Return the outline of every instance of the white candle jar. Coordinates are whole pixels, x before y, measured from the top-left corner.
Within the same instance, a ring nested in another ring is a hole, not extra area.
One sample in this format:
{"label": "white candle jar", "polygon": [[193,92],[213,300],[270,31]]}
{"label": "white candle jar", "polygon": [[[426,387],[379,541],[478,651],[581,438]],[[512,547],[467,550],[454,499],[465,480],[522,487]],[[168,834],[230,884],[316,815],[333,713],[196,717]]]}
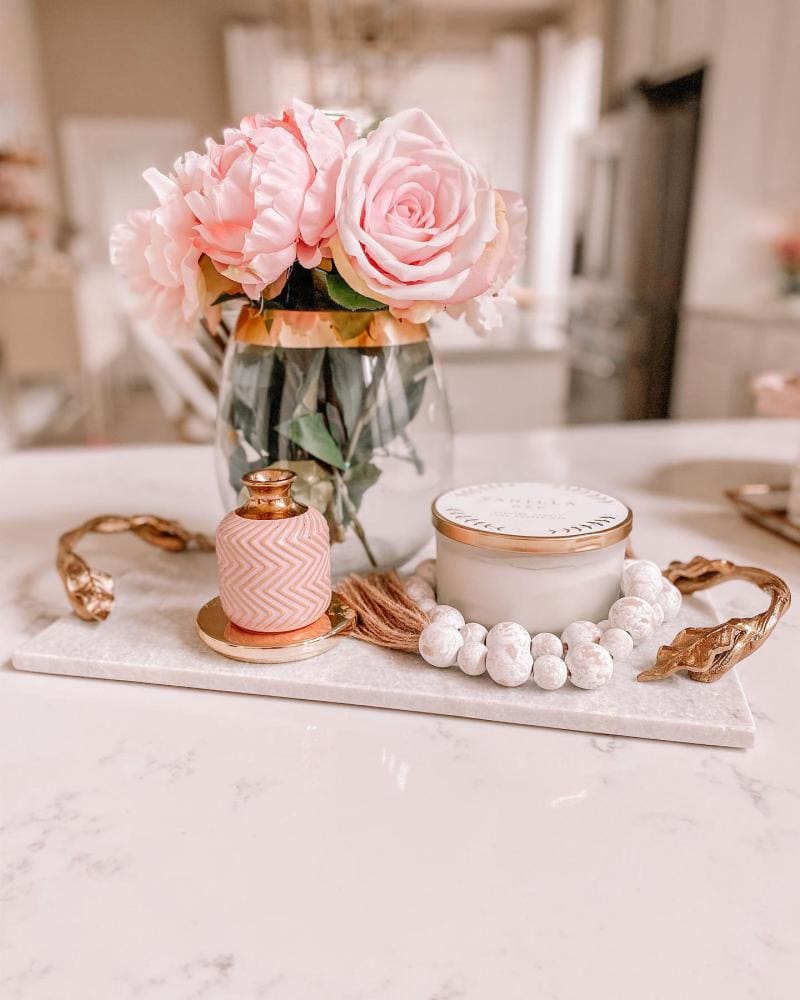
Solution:
{"label": "white candle jar", "polygon": [[608,608],[620,595],[620,584],[626,541],[632,526],[631,510],[617,499],[583,487],[523,482],[482,484],[452,490],[437,497],[432,508],[437,547],[437,602],[457,607],[467,619],[489,627],[501,621],[516,621],[533,633],[546,631],[558,634],[572,621],[585,620],[597,622],[607,617]]}

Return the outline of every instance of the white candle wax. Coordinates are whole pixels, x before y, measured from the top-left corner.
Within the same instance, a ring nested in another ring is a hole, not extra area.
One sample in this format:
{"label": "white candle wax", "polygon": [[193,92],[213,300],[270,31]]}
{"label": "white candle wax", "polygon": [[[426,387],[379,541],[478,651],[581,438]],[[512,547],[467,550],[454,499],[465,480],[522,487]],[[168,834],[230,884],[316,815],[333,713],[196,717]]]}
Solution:
{"label": "white candle wax", "polygon": [[591,490],[537,483],[504,483],[462,488],[443,495],[434,503],[434,520],[437,530],[437,601],[456,607],[469,619],[489,627],[499,621],[511,620],[522,624],[532,633],[547,631],[559,634],[568,623],[578,620],[598,621],[605,617],[611,604],[620,596],[620,582],[627,535],[631,525],[630,510],[618,500]]}

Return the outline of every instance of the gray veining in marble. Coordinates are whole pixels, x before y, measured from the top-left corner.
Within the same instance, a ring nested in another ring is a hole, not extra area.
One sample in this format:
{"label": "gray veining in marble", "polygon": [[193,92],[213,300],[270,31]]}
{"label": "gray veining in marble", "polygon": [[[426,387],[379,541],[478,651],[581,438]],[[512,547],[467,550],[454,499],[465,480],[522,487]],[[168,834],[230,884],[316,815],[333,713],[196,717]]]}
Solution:
{"label": "gray veining in marble", "polygon": [[[678,623],[663,627],[624,664],[617,665],[612,681],[602,689],[586,692],[568,685],[556,692],[541,691],[532,681],[512,690],[497,686],[486,676],[469,678],[456,669],[438,670],[409,655],[381,649],[349,639],[319,658],[293,664],[261,666],[226,660],[206,648],[195,634],[194,614],[216,590],[212,559],[178,559],[158,562],[158,569],[147,564],[124,575],[118,582],[117,607],[105,624],[83,622],[71,615],[58,620],[14,653],[13,664],[19,670],[110,679],[424,712],[434,714],[590,732],[732,747],[751,747],[756,726],[735,671],[714,685],[697,684],[681,676],[648,685],[634,682],[635,675],[654,660],[655,651],[685,625],[703,625],[720,619],[706,597],[688,600]],[[176,761],[176,770],[187,768],[192,762]]]}
{"label": "gray veining in marble", "polygon": [[[156,511],[210,533],[220,515],[210,447],[182,446],[21,452],[0,457],[0,992],[1,1000],[306,1000],[407,1000],[417,998],[576,1000],[608,995],[617,1000],[782,1000],[796,995],[800,974],[797,846],[800,841],[800,670],[800,600],[796,600],[767,643],[738,668],[759,729],[751,751],[511,725],[278,698],[249,698],[149,684],[108,683],[13,670],[10,653],[66,612],[67,605],[52,563],[57,536],[95,513]],[[779,475],[797,456],[798,421],[746,420],[734,422],[645,422],[456,438],[456,482],[476,482],[509,477],[587,483],[626,500],[636,511],[635,550],[662,565],[698,554],[768,567],[800,594],[798,549],[740,518],[721,493],[724,488]],[[117,578],[120,616],[132,594],[123,572],[208,561],[207,555],[164,556],[129,538],[86,538],[81,553]],[[712,592],[722,618],[758,610],[754,588],[731,583]]]}

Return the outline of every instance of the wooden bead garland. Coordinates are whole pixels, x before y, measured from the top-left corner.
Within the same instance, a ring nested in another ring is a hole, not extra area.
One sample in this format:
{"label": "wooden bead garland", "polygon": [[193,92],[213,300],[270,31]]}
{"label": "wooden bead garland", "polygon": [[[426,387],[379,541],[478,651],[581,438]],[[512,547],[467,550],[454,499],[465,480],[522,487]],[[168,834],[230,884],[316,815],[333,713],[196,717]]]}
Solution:
{"label": "wooden bead garland", "polygon": [[564,647],[562,641],[559,637],[551,633],[544,632],[536,634],[533,638],[531,644],[531,652],[535,660],[546,655],[550,655],[560,659],[563,655]]}
{"label": "wooden bead garland", "polygon": [[456,609],[450,606],[444,605],[437,605],[436,610],[431,613],[430,617],[432,622],[450,626],[458,630],[465,625],[465,620],[462,614]]}
{"label": "wooden bead garland", "polygon": [[419,650],[421,655],[430,665],[441,668],[445,668],[455,665],[460,648],[463,644],[463,640],[458,631],[451,626],[443,623],[431,622],[421,633],[419,643]]}
{"label": "wooden bead garland", "polygon": [[649,603],[642,598],[634,597],[623,597],[614,602],[609,611],[609,620],[612,627],[624,629],[630,633],[635,642],[641,641],[651,633],[655,626],[655,616]]}
{"label": "wooden bead garland", "polygon": [[416,603],[423,600],[435,599],[435,593],[433,587],[425,580],[420,576],[415,574],[404,581],[405,590],[409,597]]}
{"label": "wooden bead garland", "polygon": [[546,690],[555,690],[563,686],[568,678],[568,670],[566,662],[559,656],[552,654],[544,654],[535,658],[533,666],[533,679],[538,686]]}
{"label": "wooden bead garland", "polygon": [[469,640],[464,642],[459,650],[457,658],[457,665],[463,672],[471,676],[478,676],[486,672],[486,662],[488,651],[486,646],[480,642]]}
{"label": "wooden bead garland", "polygon": [[460,628],[460,633],[464,639],[465,643],[470,641],[475,642],[480,644],[484,644],[488,635],[488,631],[484,626],[477,623],[467,623]]}
{"label": "wooden bead garland", "polygon": [[633,639],[629,633],[622,629],[614,627],[611,627],[603,632],[599,640],[599,644],[608,651],[612,658],[621,660],[629,656],[633,649],[634,645]]}
{"label": "wooden bead garland", "polygon": [[557,690],[569,680],[575,687],[590,690],[603,686],[613,674],[614,660],[621,661],[630,655],[635,645],[645,639],[664,622],[673,620],[680,611],[682,596],[677,587],[663,577],[657,565],[647,560],[625,560],[621,584],[622,596],[609,608],[608,617],[599,623],[580,621],[569,624],[560,637],[550,633],[531,634],[516,622],[500,622],[488,630],[477,622],[466,623],[462,614],[455,608],[435,603],[435,560],[429,559],[418,564],[413,575],[404,581],[406,593],[431,622],[420,634],[419,653],[428,664],[441,668],[458,667],[470,677],[486,673],[501,686],[520,686],[532,676],[535,684],[545,690]]}

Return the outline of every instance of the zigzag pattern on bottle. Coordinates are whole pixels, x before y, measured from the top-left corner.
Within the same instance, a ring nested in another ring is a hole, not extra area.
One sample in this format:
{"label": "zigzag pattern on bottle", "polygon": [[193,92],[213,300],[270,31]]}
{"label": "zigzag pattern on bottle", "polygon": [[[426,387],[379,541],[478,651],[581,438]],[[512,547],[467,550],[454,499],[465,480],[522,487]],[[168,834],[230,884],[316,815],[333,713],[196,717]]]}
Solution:
{"label": "zigzag pattern on bottle", "polygon": [[330,557],[327,527],[319,512],[310,510],[300,517],[268,522],[243,518],[234,513],[223,520],[218,531],[218,553],[221,603],[229,618],[242,628],[254,631],[289,631],[316,620],[327,608],[330,597]]}

